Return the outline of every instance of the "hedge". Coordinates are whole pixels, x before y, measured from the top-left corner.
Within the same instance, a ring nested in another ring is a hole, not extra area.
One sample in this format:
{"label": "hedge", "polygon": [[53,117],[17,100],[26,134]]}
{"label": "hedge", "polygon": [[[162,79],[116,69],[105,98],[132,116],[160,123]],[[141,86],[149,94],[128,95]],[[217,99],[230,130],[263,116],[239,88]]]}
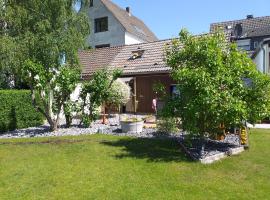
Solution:
{"label": "hedge", "polygon": [[43,116],[38,112],[35,110],[31,102],[31,96],[30,91],[26,90],[0,90],[0,133],[3,132],[18,129],[31,127],[36,126],[38,126],[42,124],[44,120]]}

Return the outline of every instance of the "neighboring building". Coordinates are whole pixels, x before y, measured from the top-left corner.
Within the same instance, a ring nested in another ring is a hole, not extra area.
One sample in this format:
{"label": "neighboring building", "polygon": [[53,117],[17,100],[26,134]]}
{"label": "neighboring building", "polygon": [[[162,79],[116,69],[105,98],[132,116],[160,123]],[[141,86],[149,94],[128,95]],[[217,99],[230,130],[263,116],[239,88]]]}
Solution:
{"label": "neighboring building", "polygon": [[171,40],[163,40],[154,42],[131,45],[98,49],[90,51],[83,51],[78,54],[83,67],[82,76],[84,80],[90,79],[91,75],[97,70],[108,66],[111,69],[118,68],[123,70],[123,75],[121,79],[131,86],[133,95],[132,100],[126,105],[126,111],[129,112],[150,113],[154,112],[152,108],[152,100],[157,97],[153,90],[154,83],[162,82],[166,87],[167,92],[169,93],[174,91],[175,87],[174,83],[170,76],[170,69],[166,64],[164,52],[164,49],[166,45],[171,43]]}
{"label": "neighboring building", "polygon": [[154,33],[145,25],[143,21],[132,15],[130,7],[123,9],[115,4],[110,0],[90,0],[89,6],[87,9],[88,14],[91,21],[91,32],[88,38],[88,43],[92,48],[96,48],[111,47],[125,45],[156,41],[158,40]]}
{"label": "neighboring building", "polygon": [[257,66],[258,70],[264,73],[269,74],[270,74],[270,37],[266,39],[265,39],[260,43],[258,48],[256,50],[251,57],[253,59]]}
{"label": "neighboring building", "polygon": [[220,29],[225,31],[230,37],[231,41],[235,41],[238,45],[239,48],[248,51],[251,55],[257,48],[262,41],[266,38],[270,37],[270,16],[262,17],[258,17],[254,18],[252,15],[248,15],[246,19],[230,21],[222,22],[218,23],[214,23],[210,25],[210,32],[212,32]]}
{"label": "neighboring building", "polygon": [[230,21],[215,23],[211,24],[210,28],[210,32],[216,31],[220,29],[225,31],[226,35],[229,37],[232,42],[235,41],[240,49],[246,50],[249,56],[253,59],[257,66],[258,70],[264,73],[270,73],[269,58],[269,49],[270,27],[270,16],[260,17],[255,18],[251,15],[248,15],[246,19]]}

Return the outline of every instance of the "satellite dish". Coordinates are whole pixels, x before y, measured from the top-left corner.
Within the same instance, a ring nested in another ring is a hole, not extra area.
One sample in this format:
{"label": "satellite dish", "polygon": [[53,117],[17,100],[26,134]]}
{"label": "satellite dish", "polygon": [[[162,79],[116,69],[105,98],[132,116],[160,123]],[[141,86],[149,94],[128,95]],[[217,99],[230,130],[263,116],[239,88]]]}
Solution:
{"label": "satellite dish", "polygon": [[239,23],[235,25],[234,34],[236,37],[241,37],[243,32],[243,28],[241,23]]}

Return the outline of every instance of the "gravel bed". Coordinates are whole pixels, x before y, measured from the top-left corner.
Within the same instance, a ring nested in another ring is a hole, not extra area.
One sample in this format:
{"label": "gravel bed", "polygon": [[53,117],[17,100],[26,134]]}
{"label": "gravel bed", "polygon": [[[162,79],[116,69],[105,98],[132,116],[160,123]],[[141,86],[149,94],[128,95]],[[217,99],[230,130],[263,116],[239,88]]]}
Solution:
{"label": "gravel bed", "polygon": [[150,138],[158,136],[157,130],[148,128],[149,129],[143,129],[143,132],[134,134],[135,133],[122,133],[121,128],[119,124],[119,117],[114,117],[116,118],[110,118],[109,120],[109,124],[111,125],[105,125],[101,124],[101,121],[99,120],[93,123],[92,124],[90,128],[86,128],[78,126],[79,122],[78,120],[73,120],[73,123],[71,128],[65,128],[63,124],[64,124],[64,122],[60,122],[60,127],[57,131],[51,132],[49,130],[49,125],[47,124],[38,127],[34,127],[6,132],[2,134],[0,134],[0,139],[9,138],[21,138],[40,137],[44,137],[67,136],[89,135],[98,133],[107,135],[124,136],[139,137]]}
{"label": "gravel bed", "polygon": [[63,136],[67,136],[88,135],[95,134],[97,133],[109,135],[123,136],[144,137],[154,137],[156,134],[156,130],[152,129],[144,129],[142,133],[130,134],[132,133],[122,133],[120,127],[118,126],[111,126],[99,124],[95,124],[88,128],[83,128],[75,126],[74,126],[70,128],[60,128],[56,131],[52,132],[49,131],[49,126],[45,125],[38,127],[34,127],[7,132],[3,134],[0,135],[0,139],[7,138],[20,138],[41,137],[46,137]]}
{"label": "gravel bed", "polygon": [[187,141],[189,142],[186,141],[184,136],[180,137],[179,138],[178,140],[185,152],[194,160],[204,159],[205,158],[211,156],[216,155],[220,153],[225,153],[229,155],[231,151],[231,149],[239,147],[239,136],[234,134],[228,134],[230,135],[226,135],[225,139],[223,141],[219,141],[208,139],[207,139],[202,142],[202,141],[198,139],[194,139]]}

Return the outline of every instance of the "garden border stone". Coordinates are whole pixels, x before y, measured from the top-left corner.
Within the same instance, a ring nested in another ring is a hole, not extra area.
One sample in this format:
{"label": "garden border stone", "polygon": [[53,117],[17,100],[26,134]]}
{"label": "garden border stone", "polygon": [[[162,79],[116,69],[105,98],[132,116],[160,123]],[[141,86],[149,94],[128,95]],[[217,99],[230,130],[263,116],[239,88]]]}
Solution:
{"label": "garden border stone", "polygon": [[244,146],[240,146],[231,148],[230,147],[227,151],[223,152],[214,153],[213,155],[206,156],[202,158],[198,158],[193,155],[191,151],[189,151],[187,147],[183,144],[181,140],[178,140],[179,143],[181,148],[183,151],[191,160],[201,162],[199,163],[206,164],[211,164],[216,162],[227,157],[240,154],[241,153],[246,150]]}

